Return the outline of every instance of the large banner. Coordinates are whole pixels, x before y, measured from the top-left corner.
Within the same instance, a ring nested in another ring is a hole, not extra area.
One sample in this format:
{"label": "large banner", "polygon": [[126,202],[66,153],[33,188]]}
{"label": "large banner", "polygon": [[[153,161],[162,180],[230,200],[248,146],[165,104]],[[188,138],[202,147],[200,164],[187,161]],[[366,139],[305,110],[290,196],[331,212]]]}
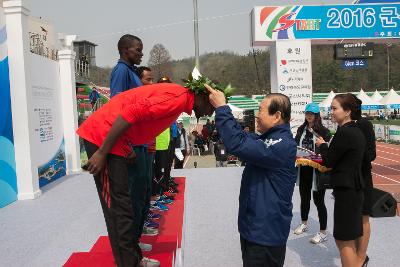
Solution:
{"label": "large banner", "polygon": [[0,105],[1,109],[0,114],[0,208],[16,200],[17,200],[17,182],[16,175],[15,156],[13,140],[12,115],[11,109],[10,88],[9,73],[7,49],[7,37],[4,13],[2,8],[0,8]]}
{"label": "large banner", "polygon": [[305,108],[308,103],[312,102],[312,79],[311,48],[310,41],[306,40],[302,40],[298,41],[278,41],[275,47],[270,49],[275,49],[276,53],[271,53],[271,84],[272,92],[285,94],[289,97],[291,102],[292,116],[291,127],[297,127],[304,123],[305,113]]}
{"label": "large banner", "polygon": [[400,126],[392,125],[390,125],[388,126],[389,130],[389,139],[391,140],[398,141],[399,143],[400,139]]}
{"label": "large banner", "polygon": [[253,45],[265,45],[272,41],[281,40],[320,39],[359,39],[400,38],[400,3],[387,3],[385,4],[342,5],[306,6],[301,5],[291,6],[277,6],[255,7],[252,12],[251,16],[252,32],[252,39]]}
{"label": "large banner", "polygon": [[66,168],[64,142],[62,120],[61,98],[60,97],[61,91],[59,71],[59,63],[50,59],[31,53],[31,77],[32,87],[33,109],[32,115],[35,152],[36,156],[36,163],[38,167],[39,183],[41,187],[58,178],[63,177],[66,173]]}

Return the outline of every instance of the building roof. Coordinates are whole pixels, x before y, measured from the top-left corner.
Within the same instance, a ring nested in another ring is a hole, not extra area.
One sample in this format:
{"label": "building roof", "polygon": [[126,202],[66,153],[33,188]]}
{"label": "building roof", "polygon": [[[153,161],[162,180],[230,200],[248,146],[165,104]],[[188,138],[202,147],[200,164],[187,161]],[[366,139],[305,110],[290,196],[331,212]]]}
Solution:
{"label": "building roof", "polygon": [[80,43],[84,44],[88,44],[94,46],[98,46],[98,45],[89,41],[85,40],[80,40],[82,41],[75,41],[72,43],[77,44],[82,44]]}

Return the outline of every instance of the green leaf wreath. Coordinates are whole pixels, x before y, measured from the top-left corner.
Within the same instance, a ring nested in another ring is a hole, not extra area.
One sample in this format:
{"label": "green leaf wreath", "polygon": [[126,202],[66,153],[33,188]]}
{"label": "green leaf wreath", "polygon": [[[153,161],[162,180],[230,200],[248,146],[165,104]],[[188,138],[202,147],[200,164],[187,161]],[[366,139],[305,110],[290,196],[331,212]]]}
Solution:
{"label": "green leaf wreath", "polygon": [[206,84],[217,90],[222,91],[225,95],[227,97],[233,96],[232,95],[235,90],[235,88],[231,86],[231,84],[224,86],[218,83],[215,83],[207,77],[201,76],[197,79],[194,79],[191,73],[190,73],[188,77],[188,79],[183,79],[185,89],[186,88],[187,88],[192,91],[196,94],[203,93],[203,92],[208,93],[207,89],[205,88],[204,84]]}

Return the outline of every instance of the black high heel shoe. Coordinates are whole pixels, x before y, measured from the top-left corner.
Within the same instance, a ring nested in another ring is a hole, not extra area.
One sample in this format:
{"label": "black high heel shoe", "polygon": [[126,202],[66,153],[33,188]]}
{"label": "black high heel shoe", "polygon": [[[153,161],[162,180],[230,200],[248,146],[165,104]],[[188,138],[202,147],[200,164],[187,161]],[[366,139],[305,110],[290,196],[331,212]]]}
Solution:
{"label": "black high heel shoe", "polygon": [[369,262],[369,258],[368,255],[367,255],[363,264],[362,267],[367,267]]}

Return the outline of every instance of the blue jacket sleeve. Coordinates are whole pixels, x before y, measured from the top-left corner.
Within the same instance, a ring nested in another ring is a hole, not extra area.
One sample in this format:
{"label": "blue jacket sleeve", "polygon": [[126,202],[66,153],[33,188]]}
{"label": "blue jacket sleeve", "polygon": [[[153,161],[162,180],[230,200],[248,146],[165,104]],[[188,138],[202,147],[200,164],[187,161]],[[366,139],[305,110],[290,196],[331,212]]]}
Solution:
{"label": "blue jacket sleeve", "polygon": [[116,67],[113,71],[111,75],[110,82],[110,94],[111,98],[120,93],[128,89],[129,85],[128,84],[128,79],[127,79],[129,74],[127,69],[125,68],[120,68]]}
{"label": "blue jacket sleeve", "polygon": [[275,169],[280,168],[285,165],[285,158],[281,154],[286,150],[285,143],[282,139],[278,140],[275,140],[276,144],[267,144],[261,139],[256,139],[253,134],[249,134],[242,130],[242,127],[237,122],[233,116],[230,108],[226,105],[216,109],[216,117],[215,117],[217,128],[228,152],[251,164],[268,169]]}

